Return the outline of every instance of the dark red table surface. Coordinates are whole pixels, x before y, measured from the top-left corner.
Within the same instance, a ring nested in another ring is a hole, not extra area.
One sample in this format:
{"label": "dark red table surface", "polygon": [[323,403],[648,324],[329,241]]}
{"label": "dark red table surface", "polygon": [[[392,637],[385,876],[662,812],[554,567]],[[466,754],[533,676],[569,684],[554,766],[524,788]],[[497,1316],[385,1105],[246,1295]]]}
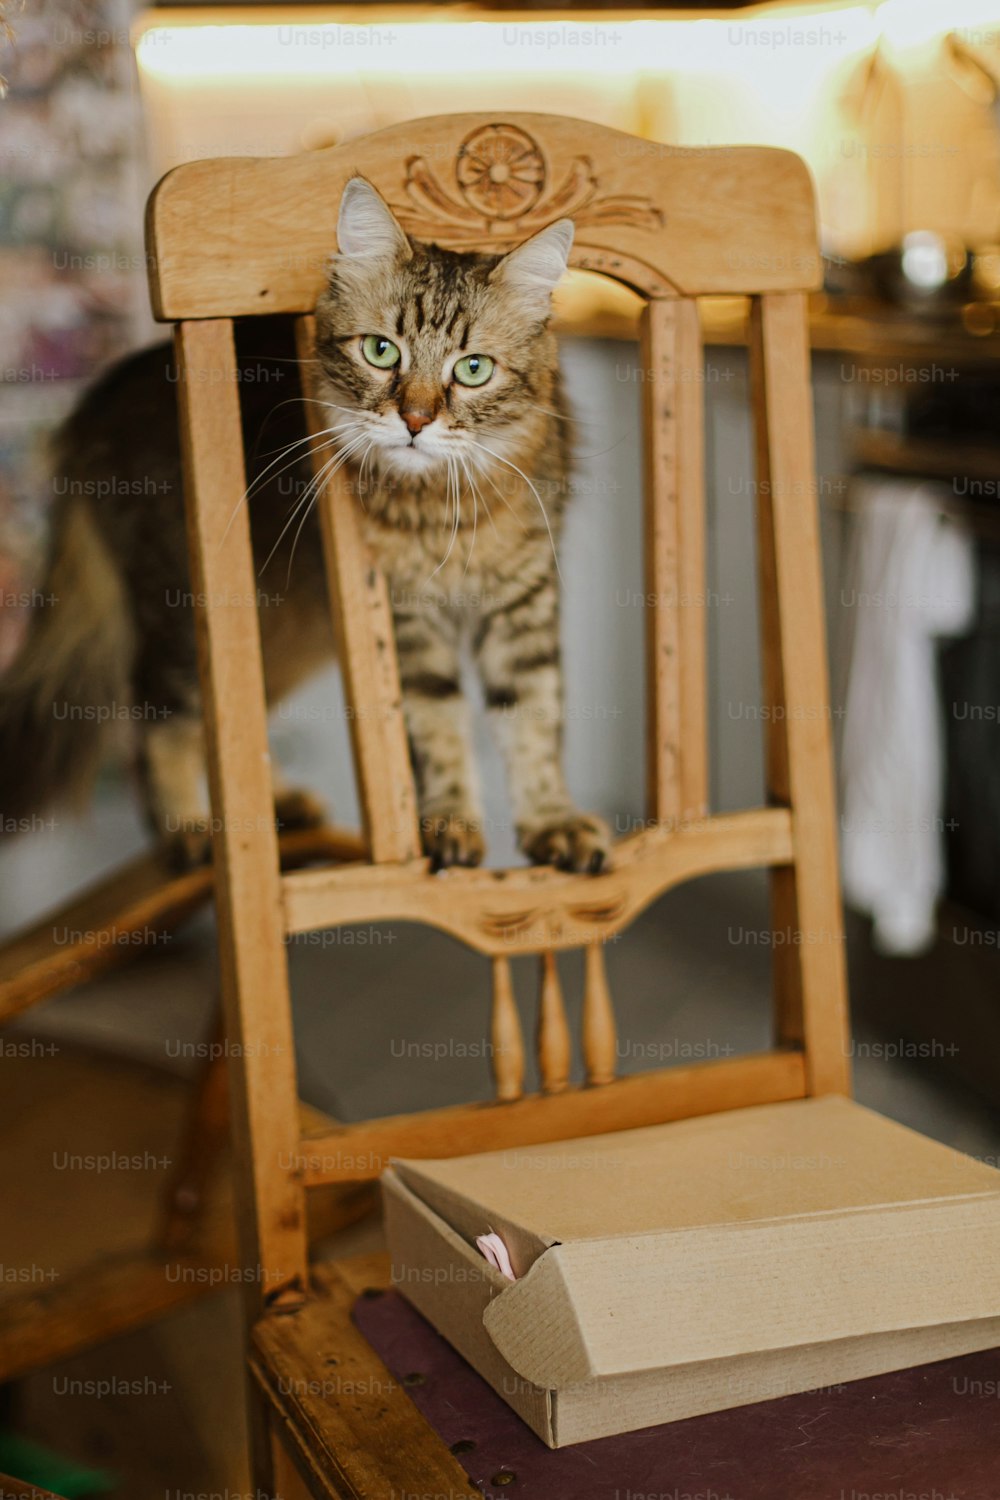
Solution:
{"label": "dark red table surface", "polygon": [[[397,1292],[390,1291],[358,1300],[354,1320],[375,1351],[489,1500],[1000,1500],[1000,1349],[824,1389],[555,1450],[549,1450],[470,1366]],[[414,1492],[420,1494],[420,1475],[414,1475]]]}

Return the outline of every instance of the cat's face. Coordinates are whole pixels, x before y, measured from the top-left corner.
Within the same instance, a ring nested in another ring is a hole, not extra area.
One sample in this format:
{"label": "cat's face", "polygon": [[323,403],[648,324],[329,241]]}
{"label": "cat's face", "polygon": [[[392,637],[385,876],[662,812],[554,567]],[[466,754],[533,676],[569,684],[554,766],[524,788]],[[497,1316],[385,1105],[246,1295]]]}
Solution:
{"label": "cat's face", "polygon": [[445,480],[450,467],[480,469],[493,464],[487,449],[505,458],[523,444],[527,429],[537,426],[539,409],[549,404],[557,357],[554,339],[547,326],[552,289],[565,269],[573,228],[567,219],[554,224],[504,257],[461,254],[409,241],[384,201],[364,179],[354,178],[344,191],[338,227],[339,253],[333,260],[329,287],[317,306],[317,353],[323,378],[319,394],[332,405],[322,424],[332,428],[341,449],[359,461],[363,454],[384,476]]}

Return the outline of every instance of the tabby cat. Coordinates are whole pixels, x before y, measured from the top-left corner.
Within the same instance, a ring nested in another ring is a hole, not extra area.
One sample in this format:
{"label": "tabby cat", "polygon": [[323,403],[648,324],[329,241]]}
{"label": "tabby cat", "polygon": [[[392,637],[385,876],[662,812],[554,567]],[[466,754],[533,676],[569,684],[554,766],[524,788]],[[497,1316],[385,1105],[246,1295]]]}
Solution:
{"label": "tabby cat", "polygon": [[[373,186],[355,176],[341,196],[337,252],[316,311],[316,386],[326,463],[345,467],[365,512],[367,535],[389,584],[424,845],[436,865],[476,865],[484,854],[481,805],[470,745],[469,708],[459,685],[459,646],[468,638],[504,750],[520,847],[535,862],[596,873],[606,860],[610,836],[602,820],[579,812],[568,794],[561,764],[561,688],[556,550],[570,466],[569,428],[549,314],[552,290],[566,267],[574,226],[560,220],[502,257],[457,253],[409,239]],[[164,344],[124,361],[90,392],[58,435],[56,507],[49,575],[24,648],[0,685],[0,807],[6,827],[89,782],[107,725],[124,718],[137,732],[141,782],[149,818],[180,864],[206,857],[208,846],[193,614],[184,543],[174,363]],[[260,614],[268,700],[274,704],[331,657],[333,649],[296,360],[283,321],[250,318],[236,327],[250,513],[261,592]],[[321,814],[312,796],[275,782],[276,812],[281,826],[312,821]]]}

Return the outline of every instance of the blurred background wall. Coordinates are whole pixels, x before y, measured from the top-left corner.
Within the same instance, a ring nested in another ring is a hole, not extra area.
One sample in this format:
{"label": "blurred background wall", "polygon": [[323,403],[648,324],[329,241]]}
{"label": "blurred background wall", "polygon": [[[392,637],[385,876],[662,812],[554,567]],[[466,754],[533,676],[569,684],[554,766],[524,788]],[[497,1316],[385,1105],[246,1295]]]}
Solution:
{"label": "blurred background wall", "polygon": [[98,369],[138,342],[148,324],[141,225],[145,162],[141,116],[129,30],[134,8],[125,0],[36,0],[10,15],[16,43],[6,54],[7,96],[0,105],[0,581],[4,607],[0,617],[0,665],[10,659],[23,630],[42,551],[52,483],[45,464],[45,439]]}

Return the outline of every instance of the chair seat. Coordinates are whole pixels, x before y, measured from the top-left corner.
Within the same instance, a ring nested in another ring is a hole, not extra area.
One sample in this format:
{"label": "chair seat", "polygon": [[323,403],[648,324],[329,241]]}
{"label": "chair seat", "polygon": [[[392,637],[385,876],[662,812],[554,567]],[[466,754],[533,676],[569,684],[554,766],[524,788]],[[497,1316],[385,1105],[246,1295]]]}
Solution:
{"label": "chair seat", "polygon": [[309,1486],[309,1494],[340,1500],[400,1500],[400,1496],[441,1495],[453,1500],[483,1500],[461,1466],[414,1405],[401,1382],[393,1377],[353,1322],[351,1312],[359,1296],[371,1291],[385,1291],[391,1279],[387,1255],[361,1257],[314,1268],[311,1298],[298,1310],[267,1315],[252,1329],[249,1358],[251,1374],[273,1408],[280,1434]]}
{"label": "chair seat", "polygon": [[251,1367],[314,1494],[381,1500],[427,1495],[494,1500],[614,1500],[624,1495],[701,1493],[764,1500],[842,1500],[843,1494],[882,1491],[960,1494],[964,1500],[996,1500],[996,1454],[1000,1449],[1000,1403],[971,1397],[1000,1389],[1000,1351],[988,1351],[551,1452],[395,1291],[383,1297],[390,1280],[386,1256],[371,1256],[319,1268],[310,1301],[295,1313],[269,1316],[253,1330]]}

